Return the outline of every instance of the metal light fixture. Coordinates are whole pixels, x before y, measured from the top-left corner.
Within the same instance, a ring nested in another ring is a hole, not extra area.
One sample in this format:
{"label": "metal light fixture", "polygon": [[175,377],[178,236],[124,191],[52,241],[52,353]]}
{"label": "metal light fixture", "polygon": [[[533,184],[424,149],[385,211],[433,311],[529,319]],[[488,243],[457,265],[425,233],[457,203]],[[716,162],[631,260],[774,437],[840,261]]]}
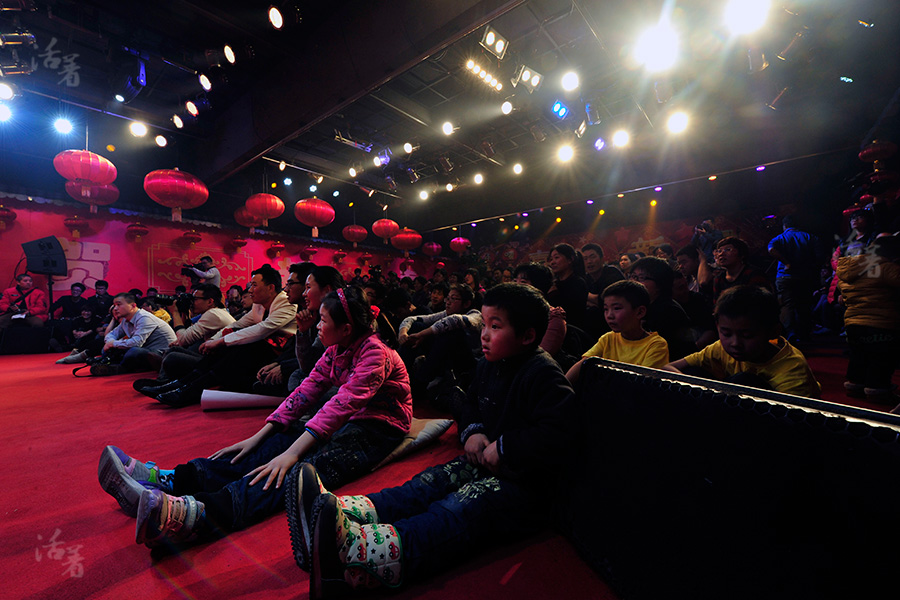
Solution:
{"label": "metal light fixture", "polygon": [[494,28],[487,26],[480,42],[482,46],[501,60],[503,59],[508,48],[509,43],[507,39],[498,33]]}
{"label": "metal light fixture", "polygon": [[511,80],[512,86],[517,87],[521,83],[529,93],[532,93],[539,88],[543,81],[543,76],[532,68],[522,64],[516,71],[516,75]]}

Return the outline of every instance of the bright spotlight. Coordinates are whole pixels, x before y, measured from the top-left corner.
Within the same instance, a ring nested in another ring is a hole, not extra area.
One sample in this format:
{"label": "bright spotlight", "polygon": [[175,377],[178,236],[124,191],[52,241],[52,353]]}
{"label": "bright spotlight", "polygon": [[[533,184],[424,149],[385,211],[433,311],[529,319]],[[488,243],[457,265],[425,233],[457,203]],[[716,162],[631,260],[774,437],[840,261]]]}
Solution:
{"label": "bright spotlight", "polygon": [[482,184],[484,179],[482,174],[479,173],[475,175],[473,179],[475,184]]}
{"label": "bright spotlight", "polygon": [[509,101],[504,101],[501,106],[501,112],[505,115],[507,115],[511,113],[513,109],[513,104]]}
{"label": "bright spotlight", "polygon": [[271,6],[268,10],[268,18],[270,23],[274,28],[279,30],[283,27],[284,23],[284,19],[282,14],[280,10],[275,6]]}
{"label": "bright spotlight", "polygon": [[156,144],[160,147],[166,147],[168,143],[168,141],[166,137],[162,135],[156,135],[155,140]]}
{"label": "bright spotlight", "polygon": [[73,125],[68,119],[64,118],[58,118],[54,123],[54,127],[56,131],[62,134],[67,134],[71,133],[73,129]]}
{"label": "bright spotlight", "polygon": [[423,190],[424,191],[420,191],[419,196],[421,200],[427,200],[429,196],[428,192]]}
{"label": "bright spotlight", "polygon": [[338,197],[340,194],[341,193],[337,190],[335,190],[332,195],[334,196],[332,197]]}
{"label": "bright spotlight", "polygon": [[652,207],[656,207],[657,205],[657,200],[653,199],[655,200],[651,200],[650,205]]}
{"label": "bright spotlight", "polygon": [[672,114],[667,121],[668,130],[672,133],[682,133],[688,128],[689,118],[686,113],[680,111]]}
{"label": "bright spotlight", "polygon": [[568,107],[561,102],[562,101],[556,100],[552,106],[552,111],[559,119],[563,119],[567,116],[569,111]]}
{"label": "bright spotlight", "polygon": [[448,121],[448,122],[443,123],[442,128],[443,133],[446,135],[452,135],[454,131],[454,127],[452,123]]}
{"label": "bright spotlight", "polygon": [[171,119],[176,127],[176,128],[181,129],[184,127],[184,123],[182,119],[179,115],[175,114],[177,115],[173,115]]}
{"label": "bright spotlight", "polygon": [[283,181],[283,182],[285,186],[289,186],[292,185],[292,179],[290,178],[285,178]]}
{"label": "bright spotlight", "polygon": [[673,67],[678,60],[679,42],[677,34],[668,22],[662,21],[657,25],[648,29],[640,36],[635,46],[634,55],[637,61],[641,64],[650,72],[660,72],[665,71]]}
{"label": "bright spotlight", "polygon": [[663,188],[660,186],[656,186],[654,189],[654,191],[659,192],[661,192]]}
{"label": "bright spotlight", "polygon": [[488,26],[485,30],[480,44],[485,48],[496,56],[499,60],[503,59],[508,46],[508,41],[494,29],[492,27]]}
{"label": "bright spotlight", "polygon": [[348,171],[349,175],[352,177],[356,177],[358,173],[357,169],[354,167],[350,167]]}
{"label": "bright spotlight", "polygon": [[771,4],[769,0],[730,0],[725,8],[723,18],[724,23],[734,35],[748,34],[758,30],[765,24]]}
{"label": "bright spotlight", "polygon": [[448,183],[445,187],[446,191],[451,192],[454,190],[454,187],[452,183]]}
{"label": "bright spotlight", "polygon": [[479,65],[475,64],[472,69],[471,69],[473,73],[477,75],[482,72],[482,71]]}
{"label": "bright spotlight", "polygon": [[518,69],[511,81],[514,87],[519,85],[521,83],[529,93],[533,93],[538,88],[542,82],[542,76],[531,68],[522,64]]}
{"label": "bright spotlight", "polygon": [[380,167],[381,165],[381,157],[376,155],[377,156],[373,157],[373,163],[375,167]]}
{"label": "bright spotlight", "polygon": [[236,56],[233,48],[229,45],[225,45],[223,51],[225,57],[227,61],[231,64],[235,64],[236,60]]}
{"label": "bright spotlight", "polygon": [[280,171],[284,171],[286,169],[286,165],[287,166],[285,161],[280,161],[278,165],[279,172]]}
{"label": "bright spotlight", "polygon": [[4,104],[0,104],[0,122],[5,122],[9,120],[12,116],[12,111],[8,106]]}
{"label": "bright spotlight", "polygon": [[130,131],[133,136],[138,137],[142,137],[147,136],[148,130],[146,125],[137,121],[133,121],[129,126]]}
{"label": "bright spotlight", "polygon": [[407,142],[408,143],[404,143],[403,148],[405,153],[410,154],[414,151],[414,147],[411,143]]}
{"label": "bright spotlight", "polygon": [[578,88],[579,84],[579,79],[577,73],[570,71],[565,74],[562,79],[562,86],[565,91],[572,91]]}
{"label": "bright spotlight", "polygon": [[475,68],[475,64],[473,60],[468,60],[466,64],[466,68],[469,70],[473,70]]}
{"label": "bright spotlight", "polygon": [[195,117],[199,114],[199,110],[195,102],[189,100],[185,102],[185,107],[189,114]]}
{"label": "bright spotlight", "polygon": [[212,87],[211,81],[207,75],[201,73],[198,75],[198,79],[201,86],[205,91],[210,91]]}
{"label": "bright spotlight", "polygon": [[602,151],[605,148],[606,144],[605,140],[601,137],[598,137],[593,144],[595,149],[598,151]]}
{"label": "bright spotlight", "polygon": [[0,100],[6,101],[11,100],[18,94],[18,88],[12,84],[5,82],[0,82]]}
{"label": "bright spotlight", "polygon": [[317,186],[315,185],[310,185],[309,190],[310,192],[315,193],[317,190]]}
{"label": "bright spotlight", "polygon": [[116,94],[114,97],[114,99],[118,102],[123,103],[125,100],[124,96],[120,94]]}
{"label": "bright spotlight", "polygon": [[568,145],[564,145],[558,149],[558,157],[561,162],[567,162],[573,158],[574,154],[574,150],[572,146]]}
{"label": "bright spotlight", "polygon": [[614,133],[613,138],[613,145],[620,148],[624,147],[628,145],[630,141],[630,136],[628,132],[624,130],[619,130]]}
{"label": "bright spotlight", "polygon": [[517,163],[513,166],[513,172],[518,175],[522,173],[523,171],[523,167],[521,164]]}

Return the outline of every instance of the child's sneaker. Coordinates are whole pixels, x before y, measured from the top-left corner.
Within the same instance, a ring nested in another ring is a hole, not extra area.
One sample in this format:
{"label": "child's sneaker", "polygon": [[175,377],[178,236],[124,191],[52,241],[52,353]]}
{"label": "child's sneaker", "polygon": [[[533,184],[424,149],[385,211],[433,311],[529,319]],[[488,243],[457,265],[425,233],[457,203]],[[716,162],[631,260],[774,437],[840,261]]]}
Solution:
{"label": "child's sneaker", "polygon": [[146,489],[161,489],[168,492],[172,492],[172,471],[163,472],[152,462],[143,463],[126,455],[122,450],[114,446],[107,446],[102,453],[98,469],[98,478],[102,488],[116,499],[124,511],[132,517],[136,516],[141,494]]}

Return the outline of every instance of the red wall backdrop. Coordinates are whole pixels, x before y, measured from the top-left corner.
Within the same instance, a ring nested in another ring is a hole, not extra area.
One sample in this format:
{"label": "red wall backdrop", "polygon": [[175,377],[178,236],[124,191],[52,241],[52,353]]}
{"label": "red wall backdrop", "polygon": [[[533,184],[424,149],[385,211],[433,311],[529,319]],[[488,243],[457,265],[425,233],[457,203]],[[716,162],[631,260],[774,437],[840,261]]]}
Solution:
{"label": "red wall backdrop", "polygon": [[[286,279],[290,264],[304,260],[335,267],[349,278],[357,266],[365,272],[374,264],[403,276],[431,275],[440,257],[433,260],[414,252],[407,264],[401,252],[390,246],[385,247],[373,234],[355,250],[349,242],[338,243],[299,237],[282,238],[262,232],[252,235],[245,227],[221,228],[214,225],[193,222],[175,223],[157,218],[140,218],[136,215],[101,208],[97,215],[50,200],[0,193],[0,204],[18,213],[15,221],[0,232],[0,282],[4,289],[14,284],[14,276],[26,269],[21,243],[49,236],[57,236],[66,252],[69,274],[68,278],[54,277],[54,296],[65,294],[72,282],[84,282],[90,290],[97,279],[108,280],[113,293],[134,288],[156,287],[163,293],[172,292],[178,284],[189,285],[189,279],[179,274],[182,263],[196,263],[201,256],[210,255],[222,274],[222,287],[225,291],[231,284],[246,285],[251,271],[266,263],[280,270]],[[126,234],[127,225],[136,222],[144,225],[151,231],[139,241]],[[77,215],[87,226],[80,230],[78,239],[65,227],[64,220]],[[182,235],[193,229],[203,238],[192,246]],[[238,235],[246,239],[248,244],[238,250],[231,240]],[[35,275],[37,287],[46,289],[46,276]],[[278,240],[287,247],[278,253],[270,248]],[[334,255],[340,250],[348,255],[339,261]],[[362,261],[364,252],[372,255],[372,260]],[[298,223],[298,229],[308,229]]]}

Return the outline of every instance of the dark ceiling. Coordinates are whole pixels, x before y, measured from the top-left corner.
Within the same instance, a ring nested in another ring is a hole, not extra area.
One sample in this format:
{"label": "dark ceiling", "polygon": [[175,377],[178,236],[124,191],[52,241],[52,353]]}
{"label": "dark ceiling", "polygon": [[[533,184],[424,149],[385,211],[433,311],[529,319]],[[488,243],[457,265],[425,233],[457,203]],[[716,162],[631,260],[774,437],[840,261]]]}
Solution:
{"label": "dark ceiling", "polygon": [[[326,175],[315,194],[333,203],[338,218],[321,236],[339,240],[341,227],[355,220],[367,227],[382,214],[445,242],[456,225],[490,243],[523,211],[563,206],[557,232],[583,230],[594,220],[598,206],[607,207],[607,226],[646,220],[648,198],[660,198],[659,219],[794,202],[807,206],[849,203],[857,174],[865,168],[854,156],[876,122],[890,136],[895,115],[882,116],[900,82],[897,46],[900,6],[895,0],[797,0],[772,11],[765,32],[750,39],[732,40],[719,23],[724,0],[690,0],[666,4],[681,35],[681,61],[666,78],[648,76],[630,57],[639,31],[657,21],[664,3],[654,0],[299,2],[300,22],[275,32],[264,19],[268,1],[157,1],[55,0],[34,3],[35,11],[0,11],[1,32],[19,25],[36,35],[37,49],[20,52],[37,70],[11,78],[24,92],[10,103],[17,116],[0,126],[0,190],[68,199],[50,161],[62,149],[87,146],[116,163],[122,195],[113,208],[160,215],[167,213],[143,193],[142,177],[152,169],[177,167],[200,176],[210,187],[210,200],[184,217],[233,225],[233,213],[250,194],[269,190],[285,200],[286,214],[270,222],[271,231],[308,235],[292,214],[295,201],[310,195],[308,172]],[[147,86],[127,105],[111,101],[113,89],[136,53],[146,60]],[[195,72],[212,74],[211,109],[179,131],[169,117],[201,92]],[[488,23],[510,41],[502,61],[478,44]],[[545,82],[533,94],[510,82],[523,64],[543,74]],[[629,128],[633,139],[628,149],[593,150],[595,139]],[[690,130],[678,136],[667,133],[665,121],[675,108],[691,114]],[[211,67],[209,52],[229,42],[238,52],[236,64]],[[57,112],[67,113],[77,125],[69,139],[52,132],[49,123]],[[479,63],[504,85],[499,92],[487,86],[464,66],[469,59]],[[769,67],[756,73],[748,69],[748,45],[766,56]],[[140,140],[126,133],[127,119],[147,122],[152,135]],[[587,102],[596,107],[600,121],[577,138]],[[570,69],[578,72],[582,84],[575,92],[563,92],[559,78]],[[561,165],[555,152],[564,142],[574,145],[575,159]],[[569,117],[559,120],[549,109],[556,99],[569,105]],[[374,167],[372,157],[390,150],[388,167]],[[161,149],[151,139],[162,132],[171,142]],[[509,98],[516,110],[503,116],[499,104]],[[448,119],[458,128],[450,137],[440,131]],[[657,90],[671,86],[671,97],[659,103]],[[357,163],[366,170],[352,179],[347,169]],[[401,148],[406,141],[418,147],[409,156]],[[370,152],[336,140],[354,140]],[[525,168],[518,177],[511,169],[517,162]],[[532,215],[531,235],[541,230]]]}

